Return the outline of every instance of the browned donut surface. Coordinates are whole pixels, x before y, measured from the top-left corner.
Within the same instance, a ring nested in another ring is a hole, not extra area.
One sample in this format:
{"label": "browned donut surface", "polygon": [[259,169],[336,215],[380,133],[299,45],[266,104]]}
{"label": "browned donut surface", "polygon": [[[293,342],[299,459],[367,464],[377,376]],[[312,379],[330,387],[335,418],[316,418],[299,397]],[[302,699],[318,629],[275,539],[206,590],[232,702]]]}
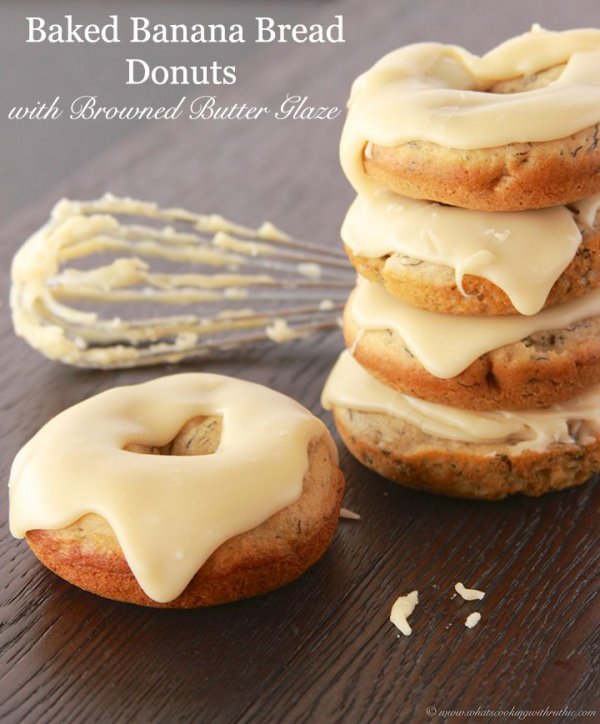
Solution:
{"label": "browned donut surface", "polygon": [[600,192],[600,158],[599,127],[597,123],[566,138],[544,142],[514,143],[499,147],[467,150],[448,148],[430,142],[414,141],[392,148],[370,145],[368,154],[363,152],[363,162],[366,174],[382,186],[394,192],[413,198],[430,200],[470,209],[486,211],[514,211],[540,208],[569,203]]}
{"label": "browned donut surface", "polygon": [[533,496],[582,484],[600,469],[600,439],[589,444],[552,444],[542,450],[527,450],[515,453],[514,446],[507,444],[474,444],[433,437],[411,424],[387,414],[365,412],[334,406],[334,417],[337,428],[345,444],[357,460],[389,480],[405,486],[456,497],[496,500],[517,493]]}

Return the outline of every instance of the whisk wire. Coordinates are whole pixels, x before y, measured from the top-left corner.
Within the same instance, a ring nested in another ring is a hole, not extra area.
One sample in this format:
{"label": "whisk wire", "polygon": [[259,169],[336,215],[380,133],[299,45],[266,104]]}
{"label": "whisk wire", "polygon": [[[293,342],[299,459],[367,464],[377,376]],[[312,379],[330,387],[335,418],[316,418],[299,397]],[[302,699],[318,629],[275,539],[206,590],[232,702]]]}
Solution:
{"label": "whisk wire", "polygon": [[[26,242],[13,260],[11,303],[16,331],[47,356],[80,366],[109,368],[170,362],[270,340],[280,343],[336,327],[346,297],[354,283],[354,271],[338,250],[293,239],[268,223],[255,230],[214,215],[201,215],[181,209],[161,209],[154,204],[107,195],[93,202],[60,201],[49,222]],[[185,308],[185,314],[155,315],[151,310],[169,305]]]}

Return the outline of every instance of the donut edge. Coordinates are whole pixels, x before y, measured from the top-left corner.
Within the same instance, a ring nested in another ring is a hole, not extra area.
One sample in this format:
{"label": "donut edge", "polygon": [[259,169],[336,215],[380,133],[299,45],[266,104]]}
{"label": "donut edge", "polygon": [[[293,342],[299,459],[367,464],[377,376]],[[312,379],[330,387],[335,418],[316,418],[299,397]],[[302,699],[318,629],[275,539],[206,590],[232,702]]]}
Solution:
{"label": "donut edge", "polygon": [[[351,263],[359,274],[369,280],[383,285],[391,295],[412,306],[430,311],[458,315],[495,316],[518,314],[506,293],[492,282],[482,277],[467,274],[463,277],[462,285],[466,295],[458,289],[453,268],[426,262],[422,262],[427,268],[427,278],[419,277],[420,262],[414,260],[416,266],[399,267],[398,271],[386,269],[386,257],[368,257],[357,255],[346,245],[345,249]],[[544,305],[543,309],[562,304],[582,296],[591,290],[600,287],[600,229],[584,237],[573,259],[553,285]]]}
{"label": "donut edge", "polygon": [[499,500],[518,493],[533,497],[583,484],[600,470],[600,437],[592,444],[585,446],[573,444],[552,444],[542,451],[526,451],[512,456],[508,445],[499,445],[493,452],[493,446],[472,444],[445,440],[427,435],[411,424],[396,419],[394,429],[390,435],[397,445],[384,445],[381,425],[389,425],[393,418],[387,414],[362,412],[334,405],[332,412],[337,430],[350,453],[363,465],[386,479],[405,487],[453,497],[487,500]]}
{"label": "donut edge", "polygon": [[573,202],[600,191],[600,122],[565,138],[540,142],[513,143],[498,147],[466,150],[449,148],[425,141],[415,141],[389,148],[371,144],[368,157],[363,151],[363,166],[367,176],[390,191],[413,198],[430,200],[469,209],[485,211],[514,211],[543,208]]}
{"label": "donut edge", "polygon": [[[405,347],[400,336],[392,330],[365,330],[357,340],[359,328],[350,315],[347,304],[343,322],[343,331],[346,347],[351,350],[356,361],[385,385],[399,392],[432,402],[471,410],[524,409],[536,409],[569,400],[589,387],[600,382],[600,335],[589,331],[589,326],[600,328],[600,316],[582,321],[565,330],[552,330],[536,333],[518,342],[492,350],[481,356],[456,376],[445,379],[439,378],[428,372]],[[547,336],[550,340],[556,334],[578,334],[577,327],[581,327],[581,338],[574,341],[570,350],[565,349],[550,356],[546,350],[537,349],[533,337]]]}

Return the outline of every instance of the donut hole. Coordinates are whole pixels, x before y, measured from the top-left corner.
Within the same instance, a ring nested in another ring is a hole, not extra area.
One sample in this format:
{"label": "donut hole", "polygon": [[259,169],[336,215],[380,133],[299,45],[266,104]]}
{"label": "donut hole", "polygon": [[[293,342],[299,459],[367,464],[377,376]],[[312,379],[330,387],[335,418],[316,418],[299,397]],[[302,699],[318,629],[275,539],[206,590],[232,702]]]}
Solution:
{"label": "donut hole", "polygon": [[174,455],[207,455],[215,453],[219,448],[221,440],[223,420],[222,416],[210,415],[212,416],[198,416],[193,418],[186,423],[170,444],[170,448],[167,454]]}
{"label": "donut hole", "polygon": [[567,64],[560,64],[538,72],[535,74],[499,81],[486,90],[491,93],[506,94],[518,93],[542,88],[559,79]]}
{"label": "donut hole", "polygon": [[222,416],[213,415],[209,416],[196,416],[186,422],[171,442],[162,447],[133,442],[124,446],[124,450],[135,453],[159,455],[173,455],[177,456],[188,455],[207,455],[215,453],[220,446],[223,421]]}
{"label": "donut hole", "polygon": [[149,454],[158,455],[162,454],[162,450],[160,447],[147,445],[142,443],[129,443],[122,448],[129,452],[137,453],[142,454]]}

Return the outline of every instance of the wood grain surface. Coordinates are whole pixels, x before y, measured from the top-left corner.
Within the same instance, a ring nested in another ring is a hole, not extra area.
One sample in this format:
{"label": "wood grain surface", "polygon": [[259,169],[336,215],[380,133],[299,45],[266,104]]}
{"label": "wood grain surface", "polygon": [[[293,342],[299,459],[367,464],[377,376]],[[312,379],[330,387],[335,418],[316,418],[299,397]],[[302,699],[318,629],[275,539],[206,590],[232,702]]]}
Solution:
{"label": "wood grain surface", "polygon": [[[452,500],[397,488],[361,467],[341,448],[341,464],[348,479],[345,506],[361,514],[361,521],[342,521],[326,556],[297,582],[264,597],[211,609],[179,612],[143,609],[96,598],[63,582],[39,565],[23,542],[10,538],[6,492],[0,498],[0,722],[349,722],[487,721],[486,709],[509,712],[493,719],[516,722],[520,710],[563,710],[563,714],[529,715],[524,721],[598,721],[598,512],[600,492],[593,483],[539,500],[518,497],[494,504]],[[25,238],[46,219],[52,203],[62,195],[92,199],[107,190],[202,211],[215,211],[252,226],[267,218],[298,237],[338,246],[338,229],[352,195],[336,160],[341,120],[325,122],[245,121],[146,123],[106,141],[92,160],[74,155],[67,177],[59,183],[49,168],[45,187],[20,203],[20,211],[1,222],[2,303],[0,361],[2,476],[5,481],[15,453],[46,421],[66,407],[103,389],[177,371],[176,366],[108,373],[77,370],[47,361],[12,334],[7,302],[9,259]],[[352,78],[388,49],[409,41],[430,39],[455,42],[480,52],[538,20],[552,28],[597,24],[597,3],[522,2],[486,3],[464,0],[412,3],[336,1],[291,6],[310,23],[344,12],[347,34],[346,46],[268,48],[245,58],[241,85],[219,91],[221,103],[252,99],[275,106],[289,92],[309,96],[315,105],[343,105]],[[323,382],[342,345],[340,332],[282,346],[259,347],[184,368],[231,374],[268,385],[295,397],[332,425],[318,401]],[[387,618],[395,597],[417,588],[421,600],[411,619],[412,637],[400,637]],[[485,590],[485,600],[468,603],[452,595],[455,581]],[[482,622],[470,631],[463,626],[467,614],[480,610]],[[571,714],[597,709],[596,717]],[[30,163],[20,173],[36,174]],[[69,153],[66,135],[60,152]]]}

